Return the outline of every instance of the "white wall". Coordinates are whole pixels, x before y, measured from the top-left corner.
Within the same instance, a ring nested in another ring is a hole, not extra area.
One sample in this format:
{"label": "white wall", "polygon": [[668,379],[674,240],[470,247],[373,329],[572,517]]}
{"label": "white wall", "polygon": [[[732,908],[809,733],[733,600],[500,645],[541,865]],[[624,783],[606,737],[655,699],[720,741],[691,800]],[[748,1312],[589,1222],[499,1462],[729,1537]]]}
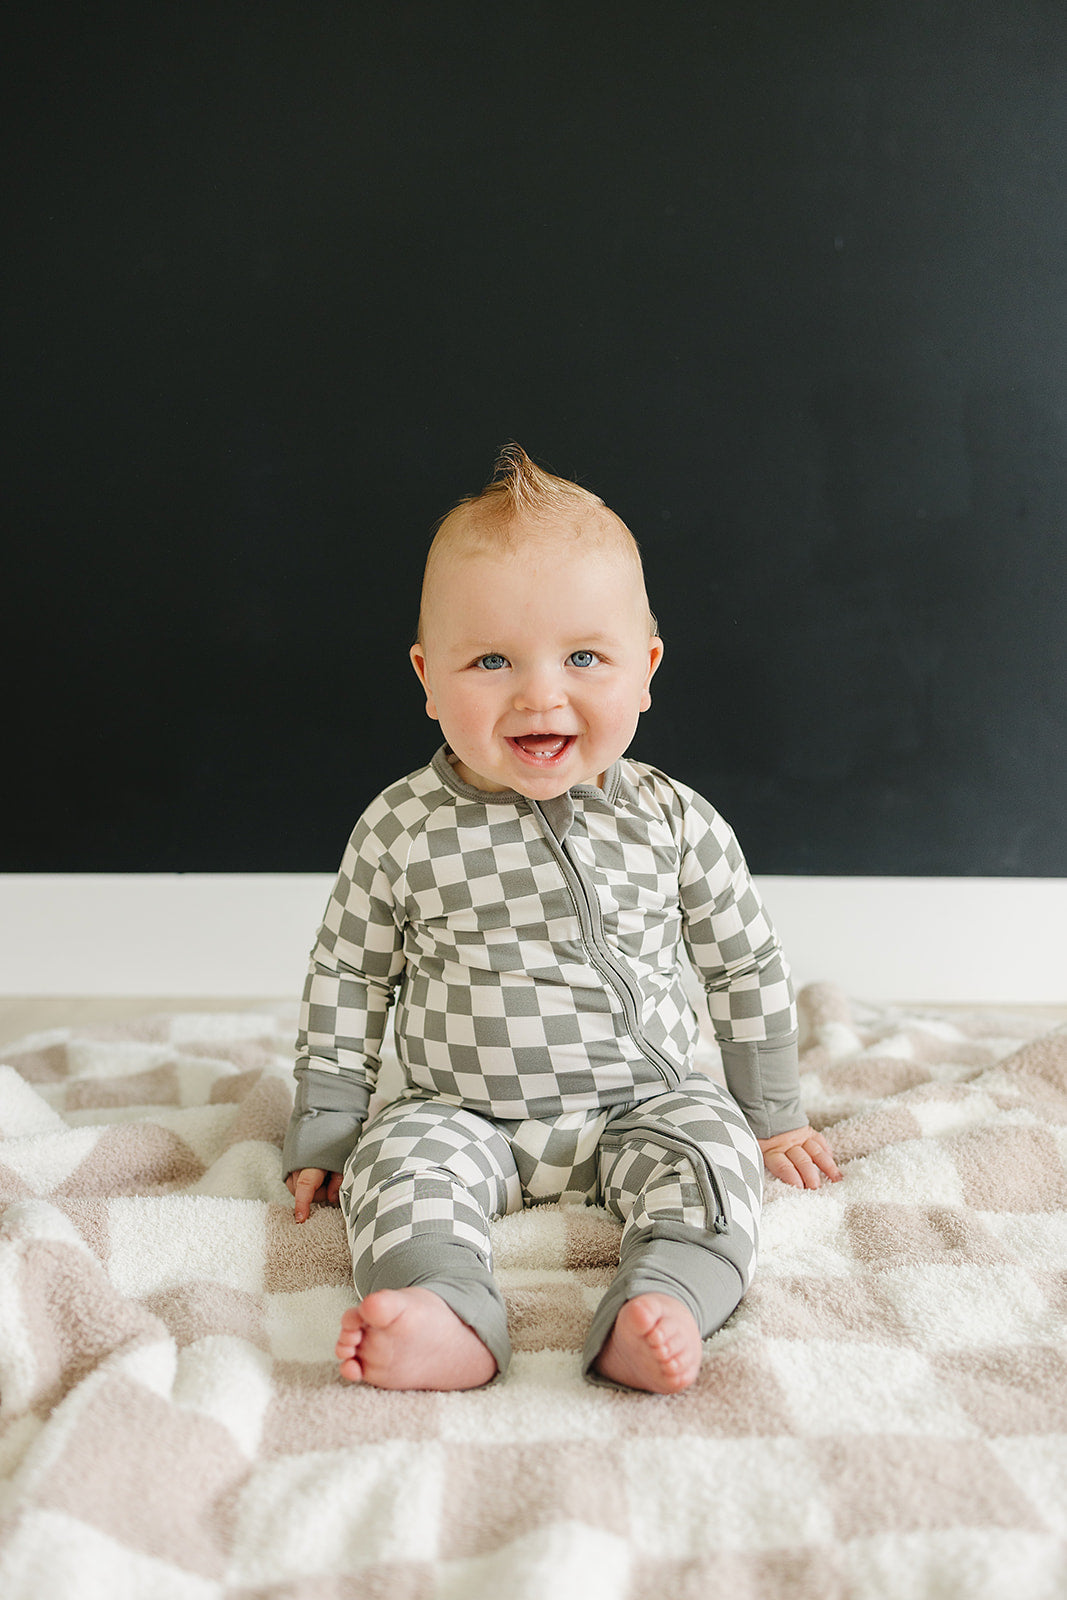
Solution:
{"label": "white wall", "polygon": [[[0,995],[256,996],[283,997],[298,994],[309,949],[333,881],[332,874],[30,875],[0,875]],[[1067,1000],[1067,880],[765,877],[757,879],[800,983],[828,978],[859,999],[1004,1004],[1066,1004]]]}

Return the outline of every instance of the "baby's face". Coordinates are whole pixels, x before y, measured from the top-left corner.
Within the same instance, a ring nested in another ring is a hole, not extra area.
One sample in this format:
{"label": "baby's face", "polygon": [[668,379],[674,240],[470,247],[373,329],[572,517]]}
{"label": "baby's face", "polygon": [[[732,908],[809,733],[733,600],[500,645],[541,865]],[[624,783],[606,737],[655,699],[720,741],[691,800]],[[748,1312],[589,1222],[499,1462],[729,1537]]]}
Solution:
{"label": "baby's face", "polygon": [[640,713],[650,705],[649,684],[662,656],[662,642],[650,636],[647,597],[635,566],[610,547],[564,539],[538,542],[517,553],[457,553],[441,562],[424,603],[422,640],[411,650],[412,663],[426,691],[428,715],[439,721],[463,782],[490,792],[513,790],[535,800],[552,799],[578,784],[599,784],[606,770],[631,744]]}

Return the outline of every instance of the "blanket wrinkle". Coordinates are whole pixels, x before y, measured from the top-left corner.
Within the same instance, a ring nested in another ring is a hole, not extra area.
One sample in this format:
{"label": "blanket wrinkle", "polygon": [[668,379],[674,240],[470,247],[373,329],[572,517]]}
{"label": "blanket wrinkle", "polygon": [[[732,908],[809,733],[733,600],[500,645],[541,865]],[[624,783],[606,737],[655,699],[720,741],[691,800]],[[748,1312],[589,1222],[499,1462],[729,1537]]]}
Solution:
{"label": "blanket wrinkle", "polygon": [[48,1217],[53,1208],[39,1203],[9,1207],[0,1226],[0,1322],[8,1333],[0,1343],[0,1424],[28,1409],[44,1417],[111,1357],[166,1334],[158,1318],[115,1291],[98,1261],[85,1249],[60,1212]]}
{"label": "blanket wrinkle", "polygon": [[[476,1392],[396,1394],[341,1382],[332,1350],[342,1312],[355,1298],[340,1211],[320,1205],[297,1227],[279,1152],[291,1101],[295,1006],[233,1014],[162,1014],[126,1025],[47,1031],[4,1049],[0,1075],[0,1592],[8,1600],[156,1593],[170,1600],[542,1600],[545,1594],[580,1600],[707,1600],[874,1600],[936,1593],[940,1600],[1060,1600],[1067,1587],[1067,1029],[1024,1014],[862,1004],[826,981],[801,991],[803,1095],[811,1123],[826,1130],[845,1174],[842,1183],[803,1193],[768,1178],[759,1270],[737,1312],[710,1341],[694,1387],[672,1398],[595,1388],[580,1381],[579,1348],[618,1260],[619,1223],[598,1206],[542,1205],[492,1224],[495,1268],[508,1309],[515,1354],[507,1380]],[[697,1065],[717,1077],[717,1051],[705,1033]]]}

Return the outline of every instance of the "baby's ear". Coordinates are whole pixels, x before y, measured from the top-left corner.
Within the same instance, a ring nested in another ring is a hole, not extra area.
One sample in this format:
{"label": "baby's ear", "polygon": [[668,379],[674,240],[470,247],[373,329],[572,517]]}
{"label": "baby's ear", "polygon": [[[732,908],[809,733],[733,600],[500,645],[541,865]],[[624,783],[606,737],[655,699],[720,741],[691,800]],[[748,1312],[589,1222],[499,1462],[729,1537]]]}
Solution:
{"label": "baby's ear", "polygon": [[649,669],[640,709],[643,711],[648,710],[651,704],[650,683],[662,660],[664,649],[663,643],[660,637],[653,635],[649,643]]}
{"label": "baby's ear", "polygon": [[426,694],[426,713],[431,718],[437,721],[437,713],[429,685],[425,653],[421,643],[417,641],[411,648],[409,654],[413,667]]}

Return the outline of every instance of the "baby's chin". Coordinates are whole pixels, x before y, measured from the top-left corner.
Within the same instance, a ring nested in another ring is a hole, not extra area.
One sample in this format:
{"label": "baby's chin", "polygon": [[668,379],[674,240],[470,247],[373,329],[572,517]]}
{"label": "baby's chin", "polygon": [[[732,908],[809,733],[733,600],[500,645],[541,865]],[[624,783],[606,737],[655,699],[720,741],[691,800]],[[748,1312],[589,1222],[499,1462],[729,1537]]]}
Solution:
{"label": "baby's chin", "polygon": [[521,774],[511,786],[515,791],[531,801],[547,801],[558,798],[574,789],[603,788],[604,773],[595,773],[590,775],[534,774]]}
{"label": "baby's chin", "polygon": [[578,787],[603,787],[603,775],[569,777],[561,774],[537,773],[517,773],[511,782],[492,782],[457,760],[453,765],[456,776],[469,787],[490,794],[517,793],[532,801],[547,801],[557,798]]}

